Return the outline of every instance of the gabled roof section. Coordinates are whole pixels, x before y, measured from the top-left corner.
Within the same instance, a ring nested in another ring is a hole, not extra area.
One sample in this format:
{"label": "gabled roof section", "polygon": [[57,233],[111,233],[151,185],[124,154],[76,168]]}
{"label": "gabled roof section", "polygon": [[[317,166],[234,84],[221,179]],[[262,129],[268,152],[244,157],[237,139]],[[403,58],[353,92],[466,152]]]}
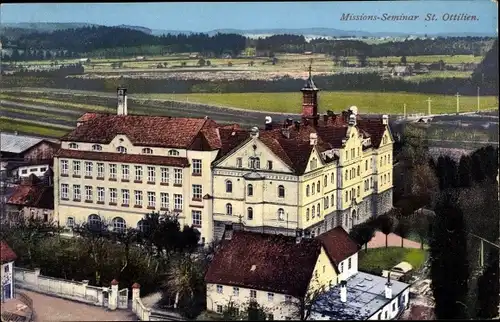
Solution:
{"label": "gabled roof section", "polygon": [[43,209],[54,209],[54,193],[53,186],[45,186],[39,181],[35,182],[37,183],[26,182],[16,187],[15,191],[11,195],[7,202],[7,204],[27,207],[31,207]]}
{"label": "gabled roof section", "polygon": [[69,141],[108,144],[118,135],[125,135],[135,145],[150,146],[170,148],[182,148],[187,149],[195,140],[202,129],[206,129],[211,127],[215,127],[216,123],[209,119],[197,118],[177,118],[162,116],[116,115],[111,115],[101,114],[100,116],[91,118],[60,139],[68,142]]}
{"label": "gabled roof section", "polygon": [[1,264],[8,263],[16,260],[17,259],[17,255],[14,252],[4,240],[0,241],[0,260]]}
{"label": "gabled roof section", "polygon": [[212,261],[205,277],[207,283],[230,285],[290,295],[300,298],[306,294],[321,248],[320,243],[314,239],[304,239],[297,244],[294,237],[256,233],[245,231],[233,231],[231,240],[223,240]]}
{"label": "gabled roof section", "polygon": [[351,239],[348,233],[340,226],[335,228],[320,235],[315,238],[320,241],[326,252],[330,260],[338,273],[339,271],[338,267],[339,263],[358,252],[359,249],[357,243]]}

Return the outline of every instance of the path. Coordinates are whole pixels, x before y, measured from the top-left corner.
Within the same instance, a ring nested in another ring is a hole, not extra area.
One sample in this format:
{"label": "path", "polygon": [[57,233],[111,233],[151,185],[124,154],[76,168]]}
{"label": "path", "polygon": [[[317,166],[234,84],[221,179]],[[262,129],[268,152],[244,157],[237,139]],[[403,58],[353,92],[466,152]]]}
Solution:
{"label": "path", "polygon": [[34,322],[57,321],[137,321],[137,318],[131,310],[123,310],[109,311],[104,308],[85,304],[63,299],[42,294],[22,289],[21,291],[33,300],[34,316]]}
{"label": "path", "polygon": [[[368,244],[368,248],[380,248],[386,246],[386,235],[379,231],[376,231],[375,235]],[[401,237],[393,233],[388,235],[388,247],[401,247]],[[421,243],[413,241],[408,239],[404,239],[403,244],[404,248],[416,248],[421,249]]]}

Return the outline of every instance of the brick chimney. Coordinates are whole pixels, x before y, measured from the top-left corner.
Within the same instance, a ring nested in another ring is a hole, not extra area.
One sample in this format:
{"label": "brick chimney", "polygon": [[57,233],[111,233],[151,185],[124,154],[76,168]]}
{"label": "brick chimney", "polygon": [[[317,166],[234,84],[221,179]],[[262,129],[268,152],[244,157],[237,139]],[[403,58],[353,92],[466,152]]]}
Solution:
{"label": "brick chimney", "polygon": [[392,284],[390,278],[390,272],[389,272],[387,277],[387,281],[385,285],[385,298],[388,299],[392,299]]}
{"label": "brick chimney", "polygon": [[346,303],[347,301],[347,282],[344,280],[342,280],[340,284],[341,284],[340,289],[340,299],[342,303]]}

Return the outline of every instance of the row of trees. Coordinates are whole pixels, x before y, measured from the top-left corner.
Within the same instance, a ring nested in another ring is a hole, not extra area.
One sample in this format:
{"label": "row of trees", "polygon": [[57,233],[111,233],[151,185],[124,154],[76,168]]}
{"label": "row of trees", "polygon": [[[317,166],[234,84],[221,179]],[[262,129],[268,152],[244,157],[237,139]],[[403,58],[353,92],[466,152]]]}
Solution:
{"label": "row of trees", "polygon": [[[308,51],[332,55],[349,56],[363,55],[373,57],[393,56],[440,55],[456,55],[460,54],[469,55],[483,55],[489,49],[492,39],[485,37],[456,37],[429,39],[419,39],[371,44],[358,40],[334,40],[323,38],[318,38],[307,42],[304,36],[285,34],[253,39],[237,34],[218,34],[211,36],[203,33],[155,36],[138,30],[117,27],[97,26],[58,30],[50,33],[36,32],[20,35],[15,39],[8,39],[2,36],[2,42],[18,49],[35,49],[39,52],[34,54],[38,59],[53,58],[54,50],[60,51],[65,48],[64,55],[71,55],[75,53],[88,55],[95,51],[104,49],[152,46],[161,46],[164,53],[199,52],[212,53],[218,55],[225,53],[238,54],[248,47],[279,53],[301,53]],[[125,50],[113,52],[116,57],[125,57]],[[25,50],[26,55],[32,55],[32,50]],[[49,53],[41,50],[51,50]]]}

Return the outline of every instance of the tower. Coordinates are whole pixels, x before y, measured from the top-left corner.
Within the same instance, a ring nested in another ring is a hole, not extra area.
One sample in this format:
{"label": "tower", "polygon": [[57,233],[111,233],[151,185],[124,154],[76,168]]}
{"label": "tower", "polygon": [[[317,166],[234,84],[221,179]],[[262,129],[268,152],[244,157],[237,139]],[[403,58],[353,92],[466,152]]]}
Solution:
{"label": "tower", "polygon": [[309,75],[304,86],[301,90],[303,94],[302,113],[302,117],[308,119],[312,119],[313,124],[317,124],[319,118],[318,111],[318,95],[319,89],[315,85],[312,78],[312,67],[310,64],[309,69]]}
{"label": "tower", "polygon": [[127,115],[128,111],[127,110],[127,89],[123,87],[118,87],[117,90],[117,100],[118,98],[117,113],[119,115]]}

